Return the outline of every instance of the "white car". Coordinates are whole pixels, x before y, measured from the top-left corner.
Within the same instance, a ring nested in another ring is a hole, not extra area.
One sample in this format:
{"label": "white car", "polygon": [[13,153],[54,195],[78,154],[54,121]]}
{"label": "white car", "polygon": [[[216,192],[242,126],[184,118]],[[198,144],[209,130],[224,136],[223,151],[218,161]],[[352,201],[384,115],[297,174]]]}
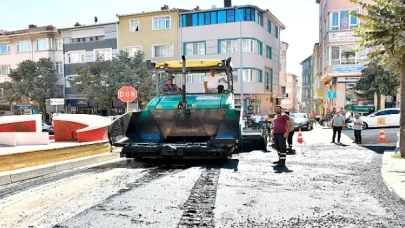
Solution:
{"label": "white car", "polygon": [[[383,109],[373,113],[367,116],[363,116],[359,117],[363,120],[364,126],[363,124],[363,129],[371,128],[384,127],[393,127],[400,126],[400,109],[398,108],[386,108],[388,109]],[[380,126],[378,122],[384,120],[385,118],[385,124],[384,126]]]}

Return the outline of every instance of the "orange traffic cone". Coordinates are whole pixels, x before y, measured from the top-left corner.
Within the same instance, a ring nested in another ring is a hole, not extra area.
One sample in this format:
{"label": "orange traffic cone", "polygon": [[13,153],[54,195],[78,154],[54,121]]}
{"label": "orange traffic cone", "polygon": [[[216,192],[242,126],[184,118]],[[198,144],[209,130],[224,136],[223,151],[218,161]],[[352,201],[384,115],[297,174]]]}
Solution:
{"label": "orange traffic cone", "polygon": [[299,143],[303,143],[304,142],[303,139],[301,129],[300,127],[299,130],[297,141]]}
{"label": "orange traffic cone", "polygon": [[388,141],[385,136],[384,130],[381,128],[380,133],[379,139],[376,141],[381,142],[388,142]]}

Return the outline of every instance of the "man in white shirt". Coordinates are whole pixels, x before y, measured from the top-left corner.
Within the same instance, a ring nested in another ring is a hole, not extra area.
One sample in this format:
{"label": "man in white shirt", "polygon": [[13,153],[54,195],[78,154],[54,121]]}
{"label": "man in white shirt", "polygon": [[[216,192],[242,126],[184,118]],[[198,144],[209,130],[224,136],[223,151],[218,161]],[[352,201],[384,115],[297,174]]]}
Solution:
{"label": "man in white shirt", "polygon": [[353,128],[354,132],[355,139],[354,143],[361,144],[362,138],[361,134],[363,125],[363,121],[359,118],[359,114],[357,112],[354,116]]}
{"label": "man in white shirt", "polygon": [[227,81],[222,77],[218,74],[216,74],[216,70],[215,69],[211,69],[210,71],[210,75],[207,75],[204,80],[204,89],[205,93],[218,93],[218,84],[219,80],[220,80],[225,83],[227,83]]}
{"label": "man in white shirt", "polygon": [[261,119],[261,115],[257,113],[253,114],[255,115],[252,115],[253,124],[252,128],[253,130],[258,129],[259,129]]}

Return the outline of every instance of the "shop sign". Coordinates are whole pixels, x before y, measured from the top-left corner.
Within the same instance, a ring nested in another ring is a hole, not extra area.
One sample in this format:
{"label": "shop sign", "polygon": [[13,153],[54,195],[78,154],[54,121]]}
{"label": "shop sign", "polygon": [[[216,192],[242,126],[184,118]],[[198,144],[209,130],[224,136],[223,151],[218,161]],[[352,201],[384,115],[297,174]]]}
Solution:
{"label": "shop sign", "polygon": [[374,112],[375,110],[375,106],[359,106],[347,105],[346,104],[345,109],[355,112],[369,112],[369,111],[371,108]]}
{"label": "shop sign", "polygon": [[355,36],[354,31],[349,31],[351,32],[342,32],[330,33],[329,36],[329,42],[347,42],[360,40],[360,38]]}
{"label": "shop sign", "polygon": [[333,73],[337,73],[341,74],[346,73],[361,73],[361,72],[364,68],[364,66],[362,65],[335,65],[337,66],[333,66]]}
{"label": "shop sign", "polygon": [[358,81],[358,79],[359,81],[361,77],[338,77],[337,80],[338,83],[354,83]]}
{"label": "shop sign", "polygon": [[65,100],[62,98],[63,99],[53,98],[55,99],[50,99],[50,105],[63,105],[65,104]]}
{"label": "shop sign", "polygon": [[31,106],[29,105],[16,105],[12,108],[15,110],[20,110],[31,109]]}

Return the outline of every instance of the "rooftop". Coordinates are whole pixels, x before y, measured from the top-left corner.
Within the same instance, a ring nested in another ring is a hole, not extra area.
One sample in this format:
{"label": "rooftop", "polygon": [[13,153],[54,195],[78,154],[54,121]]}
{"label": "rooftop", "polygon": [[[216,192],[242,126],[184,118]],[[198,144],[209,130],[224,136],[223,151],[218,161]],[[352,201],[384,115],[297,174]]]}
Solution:
{"label": "rooftop", "polygon": [[57,30],[68,30],[75,29],[88,28],[102,26],[107,25],[116,24],[119,22],[114,22],[98,23],[86,25],[83,25],[77,22],[76,23],[74,26],[71,27],[61,28]]}
{"label": "rooftop", "polygon": [[30,34],[34,34],[50,32],[57,32],[57,28],[51,25],[50,25],[38,27],[36,25],[30,24],[27,29],[17,30],[12,31],[0,30],[0,37],[10,37],[23,35]]}
{"label": "rooftop", "polygon": [[[151,14],[155,14],[167,12],[178,12],[176,13],[188,12],[193,11],[193,10],[183,9],[176,8],[172,8],[170,9],[168,5],[165,5],[161,7],[161,10],[155,11],[143,11],[138,13],[124,14],[121,15],[117,14],[116,17],[121,18],[119,17],[137,16]],[[200,8],[198,7],[198,5],[194,10],[195,10]]]}

